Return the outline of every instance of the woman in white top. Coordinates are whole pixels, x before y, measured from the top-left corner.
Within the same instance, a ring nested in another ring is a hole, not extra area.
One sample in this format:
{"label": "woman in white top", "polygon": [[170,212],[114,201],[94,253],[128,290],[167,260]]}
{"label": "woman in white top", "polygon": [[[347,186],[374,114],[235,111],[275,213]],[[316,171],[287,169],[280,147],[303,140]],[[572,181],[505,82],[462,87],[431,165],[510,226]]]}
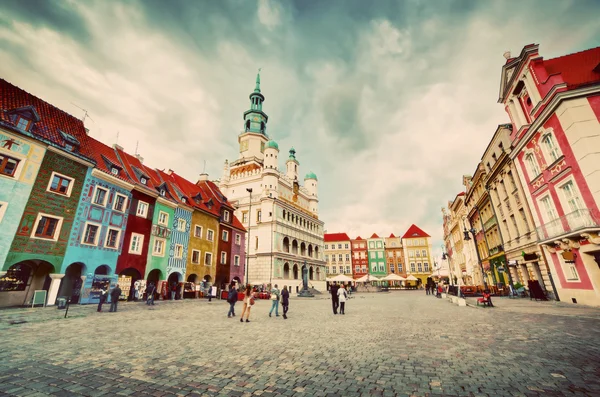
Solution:
{"label": "woman in white top", "polygon": [[244,305],[240,320],[240,322],[241,322],[245,321],[243,319],[245,313],[246,315],[246,322],[250,322],[248,318],[249,318],[251,307],[254,302],[254,292],[252,291],[252,287],[249,283],[246,287],[245,292]]}
{"label": "woman in white top", "polygon": [[340,305],[340,314],[344,315],[345,313],[345,304],[348,296],[343,284],[341,284],[337,292],[338,298]]}

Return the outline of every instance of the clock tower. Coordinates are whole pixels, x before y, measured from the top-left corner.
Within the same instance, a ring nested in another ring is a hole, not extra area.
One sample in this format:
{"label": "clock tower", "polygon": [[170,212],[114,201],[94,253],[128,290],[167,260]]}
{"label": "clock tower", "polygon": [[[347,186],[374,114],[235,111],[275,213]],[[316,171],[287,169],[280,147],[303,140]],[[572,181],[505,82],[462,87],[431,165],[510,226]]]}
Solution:
{"label": "clock tower", "polygon": [[265,99],[261,92],[260,85],[260,69],[256,79],[256,85],[254,90],[250,95],[250,109],[244,112],[243,116],[244,120],[243,130],[238,137],[238,141],[240,146],[240,153],[243,158],[250,158],[255,157],[261,160],[264,158],[264,152],[265,144],[269,139],[266,132],[268,117],[262,110],[262,105]]}

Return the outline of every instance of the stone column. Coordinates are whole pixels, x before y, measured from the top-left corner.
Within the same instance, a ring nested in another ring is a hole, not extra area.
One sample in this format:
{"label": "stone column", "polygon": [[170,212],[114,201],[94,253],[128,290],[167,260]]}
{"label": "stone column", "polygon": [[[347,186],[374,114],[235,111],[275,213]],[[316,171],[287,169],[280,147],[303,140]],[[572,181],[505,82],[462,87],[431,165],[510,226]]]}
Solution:
{"label": "stone column", "polygon": [[51,279],[51,283],[48,292],[47,302],[46,306],[51,306],[55,304],[61,281],[65,274],[48,274]]}

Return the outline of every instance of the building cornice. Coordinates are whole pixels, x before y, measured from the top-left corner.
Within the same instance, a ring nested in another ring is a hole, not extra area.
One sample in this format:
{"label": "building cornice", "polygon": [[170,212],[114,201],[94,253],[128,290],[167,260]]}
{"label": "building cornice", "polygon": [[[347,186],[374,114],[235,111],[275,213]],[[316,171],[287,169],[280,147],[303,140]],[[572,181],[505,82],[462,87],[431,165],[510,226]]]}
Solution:
{"label": "building cornice", "polygon": [[115,185],[130,191],[134,188],[134,185],[113,176],[96,168],[93,168],[91,174],[94,177],[98,178]]}
{"label": "building cornice", "polygon": [[177,204],[165,199],[162,197],[158,196],[156,201],[161,204],[169,207],[174,209],[178,207]]}
{"label": "building cornice", "polygon": [[90,168],[94,168],[95,164],[87,160],[78,157],[59,149],[52,146],[47,146],[47,150],[60,155],[78,163],[86,166]]}

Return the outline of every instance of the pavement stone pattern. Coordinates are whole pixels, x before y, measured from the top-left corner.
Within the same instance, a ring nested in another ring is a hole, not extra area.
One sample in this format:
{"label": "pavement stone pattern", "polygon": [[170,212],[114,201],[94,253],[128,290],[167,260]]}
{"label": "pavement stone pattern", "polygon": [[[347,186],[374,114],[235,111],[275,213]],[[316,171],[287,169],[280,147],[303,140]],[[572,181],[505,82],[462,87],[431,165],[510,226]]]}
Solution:
{"label": "pavement stone pattern", "polygon": [[[153,308],[141,303],[121,303],[117,313],[97,313],[94,306],[73,306],[67,319],[62,318],[64,311],[53,308],[1,310],[0,315],[0,396],[364,396],[600,396],[600,308],[576,308],[585,314],[567,315],[573,307],[523,300],[495,299],[496,308],[459,307],[446,300],[428,296],[422,291],[395,291],[389,293],[357,294],[347,303],[346,315],[333,315],[329,299],[291,298],[289,320],[277,317],[268,318],[271,301],[260,299],[252,309],[249,323],[227,318],[228,304],[223,301],[190,300],[171,302],[158,301]],[[238,302],[235,314],[241,314],[242,306]],[[28,322],[11,325],[16,318]]]}

